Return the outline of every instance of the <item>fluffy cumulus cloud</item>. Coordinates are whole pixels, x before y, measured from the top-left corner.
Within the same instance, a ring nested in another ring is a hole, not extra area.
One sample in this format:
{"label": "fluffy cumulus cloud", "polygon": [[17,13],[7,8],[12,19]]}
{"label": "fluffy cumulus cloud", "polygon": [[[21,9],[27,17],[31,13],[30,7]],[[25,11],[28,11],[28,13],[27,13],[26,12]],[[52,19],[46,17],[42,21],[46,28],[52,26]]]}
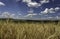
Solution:
{"label": "fluffy cumulus cloud", "polygon": [[0,2],[0,6],[4,6],[6,5],[2,2]]}
{"label": "fluffy cumulus cloud", "polygon": [[42,14],[46,14],[49,13],[49,9],[47,8],[43,11],[41,11]]}
{"label": "fluffy cumulus cloud", "polygon": [[42,5],[36,2],[31,2],[27,4],[29,8],[30,7],[38,7]]}
{"label": "fluffy cumulus cloud", "polygon": [[36,2],[32,2],[31,0],[23,0],[23,2],[26,2],[29,8],[30,7],[36,7],[40,6],[40,4]]}
{"label": "fluffy cumulus cloud", "polygon": [[60,7],[57,7],[56,6],[55,11],[58,11],[60,8]]}
{"label": "fluffy cumulus cloud", "polygon": [[39,2],[41,3],[33,2],[31,1],[33,0],[23,0],[21,1],[27,3],[28,7],[38,7],[45,3],[48,3],[50,1],[48,0],[43,0]]}
{"label": "fluffy cumulus cloud", "polygon": [[1,17],[4,18],[11,18],[15,19],[20,16],[22,15],[20,13],[16,15],[16,14],[11,13],[7,12],[2,12],[4,13],[0,14],[0,19]]}
{"label": "fluffy cumulus cloud", "polygon": [[6,18],[10,17],[10,13],[8,12],[3,12],[1,16],[5,18]]}
{"label": "fluffy cumulus cloud", "polygon": [[15,14],[12,14],[8,12],[3,12],[0,16],[3,18],[13,18]]}
{"label": "fluffy cumulus cloud", "polygon": [[39,13],[45,14],[49,13],[53,13],[57,12],[60,8],[60,7],[55,7],[57,8],[49,8],[51,9],[47,8],[43,11],[42,11]]}
{"label": "fluffy cumulus cloud", "polygon": [[49,11],[49,13],[55,13],[55,9],[54,8],[50,8]]}

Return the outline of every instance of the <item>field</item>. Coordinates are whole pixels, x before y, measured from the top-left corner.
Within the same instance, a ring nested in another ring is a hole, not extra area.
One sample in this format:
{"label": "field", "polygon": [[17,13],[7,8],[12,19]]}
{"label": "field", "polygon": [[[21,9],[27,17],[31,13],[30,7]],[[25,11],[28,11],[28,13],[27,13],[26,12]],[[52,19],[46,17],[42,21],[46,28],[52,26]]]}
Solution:
{"label": "field", "polygon": [[4,20],[0,20],[0,39],[60,39],[60,21],[56,22],[51,22],[53,21],[49,22],[51,21],[47,22],[25,22],[27,21],[22,22],[18,21],[20,22],[16,22],[7,20],[2,21]]}

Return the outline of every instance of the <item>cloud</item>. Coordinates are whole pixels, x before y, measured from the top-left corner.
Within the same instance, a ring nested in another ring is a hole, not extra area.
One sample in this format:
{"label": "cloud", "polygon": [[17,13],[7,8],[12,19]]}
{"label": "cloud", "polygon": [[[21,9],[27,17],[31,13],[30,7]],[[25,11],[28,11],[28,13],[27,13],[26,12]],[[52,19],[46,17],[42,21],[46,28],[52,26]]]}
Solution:
{"label": "cloud", "polygon": [[47,18],[52,19],[54,17],[49,17]]}
{"label": "cloud", "polygon": [[49,13],[55,13],[55,9],[54,8],[50,8],[49,11]]}
{"label": "cloud", "polygon": [[41,0],[40,2],[41,4],[48,3],[49,3],[49,0]]}
{"label": "cloud", "polygon": [[22,2],[28,3],[27,4],[27,6],[30,7],[37,7],[41,6],[41,4],[36,2],[32,2],[31,0],[23,0]]}
{"label": "cloud", "polygon": [[36,14],[38,13],[34,13],[33,10],[28,11],[28,14],[25,16],[23,17],[30,17],[38,15]]}
{"label": "cloud", "polygon": [[17,15],[13,13],[6,12],[2,12],[4,13],[0,14],[0,18],[8,18],[17,19],[21,17],[21,14],[19,12]]}
{"label": "cloud", "polygon": [[29,12],[28,10],[28,13],[33,13],[34,12],[31,8]]}
{"label": "cloud", "polygon": [[60,20],[60,16],[55,16],[56,19]]}
{"label": "cloud", "polygon": [[0,2],[0,6],[4,6],[6,5],[2,2]]}
{"label": "cloud", "polygon": [[26,5],[28,5],[28,7],[38,7],[42,5],[36,2],[30,2]]}
{"label": "cloud", "polygon": [[60,7],[57,7],[56,6],[55,11],[58,11],[60,8]]}
{"label": "cloud", "polygon": [[5,18],[6,18],[10,17],[10,13],[8,12],[3,12],[1,16]]}
{"label": "cloud", "polygon": [[31,2],[31,0],[22,0],[22,2],[26,2],[27,3]]}
{"label": "cloud", "polygon": [[30,17],[38,15],[35,13],[31,13],[33,14],[28,14],[25,16],[23,17]]}
{"label": "cloud", "polygon": [[47,8],[43,11],[41,11],[42,14],[46,14],[49,13],[49,9]]}
{"label": "cloud", "polygon": [[43,14],[53,13],[57,12],[60,8],[60,7],[55,7],[57,8],[49,8],[51,9],[47,8],[43,11],[39,12]]}
{"label": "cloud", "polygon": [[10,17],[11,18],[15,18],[15,14],[11,14]]}
{"label": "cloud", "polygon": [[38,7],[45,3],[49,3],[49,0],[43,0],[39,2],[41,3],[34,2],[36,1],[32,2],[32,0],[23,0],[21,1],[27,3],[28,7]]}
{"label": "cloud", "polygon": [[3,18],[14,18],[15,16],[15,14],[12,14],[8,12],[3,12],[0,16]]}

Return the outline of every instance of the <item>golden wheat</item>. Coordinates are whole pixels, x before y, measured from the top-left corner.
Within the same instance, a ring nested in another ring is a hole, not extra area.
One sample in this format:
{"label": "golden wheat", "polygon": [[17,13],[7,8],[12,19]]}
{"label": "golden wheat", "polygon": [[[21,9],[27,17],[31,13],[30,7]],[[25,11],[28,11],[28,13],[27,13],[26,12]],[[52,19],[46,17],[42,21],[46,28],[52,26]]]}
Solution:
{"label": "golden wheat", "polygon": [[17,22],[17,23],[12,21],[6,22],[8,21],[0,21],[0,39],[60,39],[60,23],[59,21],[57,25],[55,22],[46,22],[48,23],[40,22]]}

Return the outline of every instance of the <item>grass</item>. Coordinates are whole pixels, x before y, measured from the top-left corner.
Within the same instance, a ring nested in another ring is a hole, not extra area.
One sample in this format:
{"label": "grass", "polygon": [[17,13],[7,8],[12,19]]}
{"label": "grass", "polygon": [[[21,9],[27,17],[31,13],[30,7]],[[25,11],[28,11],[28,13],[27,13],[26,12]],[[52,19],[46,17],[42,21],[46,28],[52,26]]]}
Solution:
{"label": "grass", "polygon": [[25,22],[27,21],[23,22],[19,22],[9,21],[5,21],[1,20],[0,23],[0,39],[60,39],[60,20],[58,23],[54,22]]}

